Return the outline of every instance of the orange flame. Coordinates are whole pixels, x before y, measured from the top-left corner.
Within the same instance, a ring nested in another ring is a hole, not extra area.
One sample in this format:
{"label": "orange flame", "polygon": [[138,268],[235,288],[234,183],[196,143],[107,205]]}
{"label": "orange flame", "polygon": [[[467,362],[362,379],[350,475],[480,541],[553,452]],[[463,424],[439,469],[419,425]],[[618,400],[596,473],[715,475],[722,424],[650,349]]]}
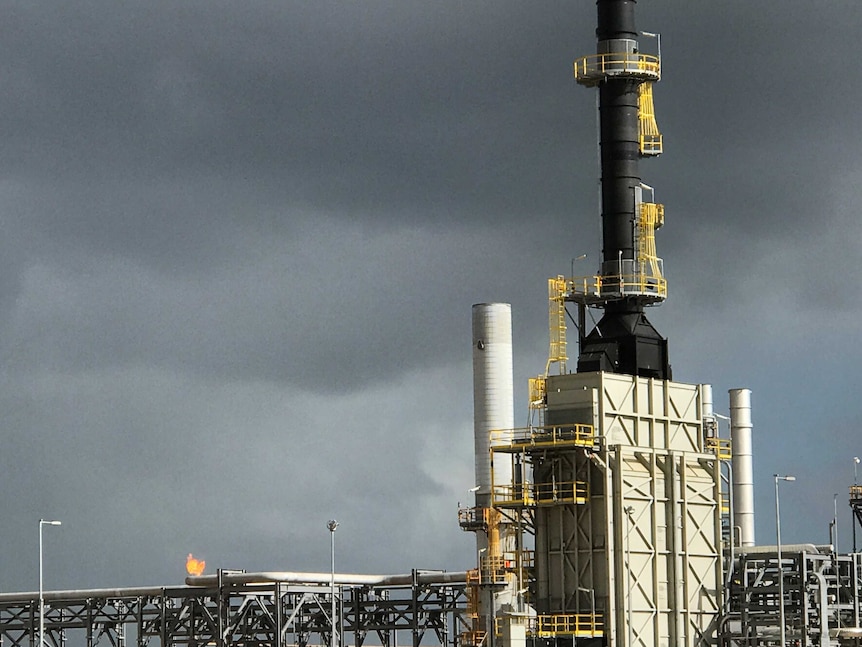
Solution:
{"label": "orange flame", "polygon": [[187,559],[186,564],[187,574],[194,576],[199,576],[203,573],[206,564],[204,560],[199,560],[194,557],[193,554],[189,553]]}

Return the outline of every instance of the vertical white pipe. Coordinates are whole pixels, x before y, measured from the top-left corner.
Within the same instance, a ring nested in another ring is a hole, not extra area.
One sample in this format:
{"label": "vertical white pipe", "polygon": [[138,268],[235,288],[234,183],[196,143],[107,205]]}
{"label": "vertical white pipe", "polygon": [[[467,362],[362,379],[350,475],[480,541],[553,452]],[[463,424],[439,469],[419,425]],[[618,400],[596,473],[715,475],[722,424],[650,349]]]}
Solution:
{"label": "vertical white pipe", "polygon": [[491,481],[490,444],[490,432],[494,430],[512,430],[514,425],[512,328],[511,305],[503,303],[474,304],[472,310],[474,413],[475,485],[479,487],[476,493],[476,505],[482,507],[490,507],[493,484],[502,485],[510,484],[512,480],[511,462],[507,460],[498,461],[494,466],[494,484]]}
{"label": "vertical white pipe", "polygon": [[731,433],[734,513],[735,521],[740,528],[741,546],[746,547],[755,545],[754,496],[752,448],[751,391],[747,389],[733,389],[729,391],[730,400]]}
{"label": "vertical white pipe", "polygon": [[702,403],[701,407],[702,411],[702,417],[704,420],[709,419],[714,419],[713,390],[711,384],[701,384]]}

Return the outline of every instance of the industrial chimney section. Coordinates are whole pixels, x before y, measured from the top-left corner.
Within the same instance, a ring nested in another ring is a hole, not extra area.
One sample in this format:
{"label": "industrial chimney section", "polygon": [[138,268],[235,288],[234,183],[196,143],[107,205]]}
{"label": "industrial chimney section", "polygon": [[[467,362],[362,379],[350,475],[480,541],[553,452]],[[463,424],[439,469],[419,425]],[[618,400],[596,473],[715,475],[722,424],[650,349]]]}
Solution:
{"label": "industrial chimney section", "polygon": [[755,546],[754,499],[752,449],[751,391],[747,389],[733,389],[729,391],[730,397],[731,436],[733,479],[732,489],[733,493],[735,523],[740,529],[740,546],[745,547]]}

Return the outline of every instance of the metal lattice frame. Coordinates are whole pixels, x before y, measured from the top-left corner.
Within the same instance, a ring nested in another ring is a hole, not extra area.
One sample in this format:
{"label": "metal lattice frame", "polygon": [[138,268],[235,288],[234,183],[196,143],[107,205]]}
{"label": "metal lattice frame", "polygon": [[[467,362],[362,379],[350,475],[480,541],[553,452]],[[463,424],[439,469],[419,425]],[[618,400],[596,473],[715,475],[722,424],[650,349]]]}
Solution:
{"label": "metal lattice frame", "polygon": [[[795,644],[828,647],[842,630],[859,626],[860,606],[862,598],[862,554],[837,555],[826,548],[822,551],[812,544],[801,550],[797,547],[783,547],[781,565],[785,582],[784,610],[788,640]],[[778,590],[779,567],[775,547],[759,547],[750,549],[736,558],[728,592],[729,609],[724,618],[721,635],[722,644],[727,647],[741,645],[760,647],[777,644],[780,613]]]}
{"label": "metal lattice frame", "polygon": [[[51,647],[62,647],[72,636],[83,636],[87,647],[124,647],[133,641],[136,646],[184,647],[244,645],[250,647],[304,647],[330,643],[332,625],[329,611],[332,600],[329,584],[299,585],[283,582],[265,582],[257,584],[228,584],[214,588],[192,587],[101,590],[45,593],[45,643]],[[336,596],[340,611],[336,619],[342,635],[353,633],[355,647],[361,647],[371,635],[374,643],[387,647],[396,644],[396,633],[409,632],[413,647],[429,644],[458,646],[458,637],[468,625],[465,584],[420,583],[416,576],[412,584],[393,586],[336,586]],[[38,641],[39,607],[38,594],[0,594],[0,643],[5,647],[33,647]]]}

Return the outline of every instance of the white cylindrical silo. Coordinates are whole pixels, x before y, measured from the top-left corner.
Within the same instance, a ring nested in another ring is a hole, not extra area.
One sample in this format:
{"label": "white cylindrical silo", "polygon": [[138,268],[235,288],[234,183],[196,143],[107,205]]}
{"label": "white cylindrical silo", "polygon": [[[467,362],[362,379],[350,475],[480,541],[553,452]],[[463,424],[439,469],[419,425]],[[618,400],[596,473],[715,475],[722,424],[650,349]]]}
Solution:
{"label": "white cylindrical silo", "polygon": [[[492,508],[494,486],[511,486],[513,477],[510,457],[505,454],[503,460],[495,461],[492,471],[490,449],[492,431],[512,433],[514,426],[512,323],[510,303],[473,304],[472,315],[474,407],[474,431],[476,507],[482,508],[487,525],[485,532],[476,532],[477,557],[481,583],[477,589],[479,625],[486,631],[495,626],[494,618],[499,617],[504,607],[512,608],[512,601],[516,599],[518,586],[512,574],[506,574],[506,586],[500,587],[498,581],[500,560],[516,549],[515,530],[512,524],[503,520],[498,511]],[[482,580],[482,573],[494,574],[495,582]]]}
{"label": "white cylindrical silo", "polygon": [[732,488],[734,507],[734,522],[740,529],[740,546],[747,547],[755,545],[754,497],[752,446],[751,393],[749,389],[733,389],[729,391],[730,397],[730,413],[733,481]]}
{"label": "white cylindrical silo", "polygon": [[[490,452],[490,432],[494,430],[512,430],[514,426],[512,326],[511,305],[503,303],[485,303],[472,305],[474,424],[476,506],[490,508],[492,490]],[[500,461],[494,467],[494,479],[497,485],[506,485],[512,482],[511,461]]]}

